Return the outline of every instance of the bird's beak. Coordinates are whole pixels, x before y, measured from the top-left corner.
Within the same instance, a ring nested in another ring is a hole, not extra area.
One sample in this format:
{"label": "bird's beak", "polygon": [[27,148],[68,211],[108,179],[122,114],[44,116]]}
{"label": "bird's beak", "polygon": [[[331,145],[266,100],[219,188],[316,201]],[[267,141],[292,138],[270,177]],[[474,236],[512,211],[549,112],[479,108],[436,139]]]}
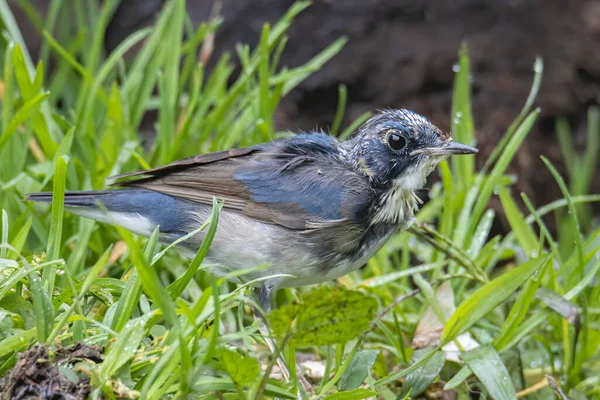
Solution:
{"label": "bird's beak", "polygon": [[447,141],[449,142],[445,142],[440,146],[424,148],[417,149],[412,152],[411,155],[424,154],[430,156],[444,156],[466,154],[474,154],[478,152],[478,149],[464,144],[452,141]]}

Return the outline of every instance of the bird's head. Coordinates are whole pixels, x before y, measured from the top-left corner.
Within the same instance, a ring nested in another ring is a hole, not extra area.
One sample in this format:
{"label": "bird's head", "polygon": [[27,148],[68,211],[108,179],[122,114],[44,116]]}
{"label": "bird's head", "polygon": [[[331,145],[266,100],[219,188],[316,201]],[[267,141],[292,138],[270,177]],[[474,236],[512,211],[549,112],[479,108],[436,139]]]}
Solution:
{"label": "bird's head", "polygon": [[423,187],[427,177],[435,168],[440,161],[451,155],[477,153],[478,150],[470,146],[453,141],[450,135],[444,133],[424,117],[408,110],[385,110],[370,119],[360,128],[357,134],[349,143],[354,161],[363,172],[369,176],[374,184],[382,188],[398,188],[408,191],[414,191]]}

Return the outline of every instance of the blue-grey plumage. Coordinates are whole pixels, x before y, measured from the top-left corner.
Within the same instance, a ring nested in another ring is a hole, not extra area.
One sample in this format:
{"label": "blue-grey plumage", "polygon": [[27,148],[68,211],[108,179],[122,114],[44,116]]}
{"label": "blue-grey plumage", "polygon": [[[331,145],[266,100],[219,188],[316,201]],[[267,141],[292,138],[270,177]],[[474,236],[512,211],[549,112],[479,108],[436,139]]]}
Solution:
{"label": "blue-grey plumage", "polygon": [[[120,225],[138,234],[149,235],[158,226],[163,240],[170,242],[198,228],[210,214],[213,197],[224,201],[217,232],[205,261],[217,275],[224,275],[232,270],[267,265],[269,266],[244,278],[248,280],[267,277],[261,284],[261,303],[266,310],[270,305],[270,294],[278,288],[307,285],[337,278],[365,264],[395,232],[406,229],[412,224],[420,201],[415,192],[424,186],[427,177],[441,160],[452,154],[471,154],[478,150],[455,142],[423,117],[408,110],[388,110],[375,115],[362,126],[354,137],[344,142],[322,133],[306,133],[247,148],[205,154],[181,160],[165,166],[115,177],[122,190],[72,192],[65,194],[65,206],[71,212],[103,222]],[[51,193],[29,194],[28,200],[51,202]],[[197,249],[204,237],[202,232],[186,242],[191,249]]]}

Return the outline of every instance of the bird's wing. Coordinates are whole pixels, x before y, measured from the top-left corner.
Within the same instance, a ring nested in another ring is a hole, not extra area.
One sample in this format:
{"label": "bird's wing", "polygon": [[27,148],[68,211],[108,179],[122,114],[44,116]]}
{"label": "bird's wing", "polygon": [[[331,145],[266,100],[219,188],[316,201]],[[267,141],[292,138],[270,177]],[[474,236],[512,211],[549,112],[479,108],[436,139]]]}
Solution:
{"label": "bird's wing", "polygon": [[[335,139],[319,134],[312,134],[248,148],[206,154],[182,160],[159,168],[117,176],[116,185],[148,189],[191,201],[211,205],[213,197],[224,201],[224,207],[241,212],[250,217],[264,222],[277,224],[293,229],[306,229],[315,228],[342,221],[358,222],[366,217],[373,195],[366,178],[350,170],[339,161]],[[120,181],[126,178],[133,180]]]}

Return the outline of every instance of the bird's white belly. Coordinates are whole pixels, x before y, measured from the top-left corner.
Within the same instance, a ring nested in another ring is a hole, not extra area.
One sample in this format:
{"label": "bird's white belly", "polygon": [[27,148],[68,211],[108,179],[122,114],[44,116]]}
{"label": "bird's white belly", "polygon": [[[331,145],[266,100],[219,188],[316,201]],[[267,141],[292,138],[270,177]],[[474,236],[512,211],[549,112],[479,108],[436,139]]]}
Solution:
{"label": "bird's white belly", "polygon": [[[224,277],[235,271],[257,267],[263,267],[231,280],[239,283],[260,279],[261,283],[268,280],[270,287],[296,287],[314,284],[336,279],[358,269],[369,261],[398,229],[406,229],[414,219],[409,217],[401,226],[394,225],[394,229],[385,230],[376,237],[364,244],[363,248],[348,256],[333,256],[328,260],[320,259],[311,251],[314,245],[303,240],[299,233],[275,225],[258,222],[224,210],[221,214],[218,228],[209,252],[203,264],[211,272],[220,277]],[[204,220],[208,215],[198,215],[198,220]],[[288,275],[289,277],[273,277],[273,275]]]}

